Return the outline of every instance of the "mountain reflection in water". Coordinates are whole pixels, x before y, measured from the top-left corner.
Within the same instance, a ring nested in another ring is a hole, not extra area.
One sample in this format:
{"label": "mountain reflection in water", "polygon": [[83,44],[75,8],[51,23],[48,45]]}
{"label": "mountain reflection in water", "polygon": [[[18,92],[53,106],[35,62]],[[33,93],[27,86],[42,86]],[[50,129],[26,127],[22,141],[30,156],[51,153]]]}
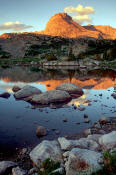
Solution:
{"label": "mountain reflection in water", "polygon": [[[70,135],[81,131],[89,127],[103,116],[111,117],[116,115],[115,99],[110,95],[114,92],[114,88],[116,85],[116,72],[111,70],[103,70],[105,71],[97,70],[89,71],[84,69],[80,70],[54,70],[50,69],[43,70],[41,69],[37,72],[31,71],[31,69],[27,67],[16,67],[4,69],[0,68],[0,93],[6,91],[11,92],[11,98],[7,99],[0,98],[0,145],[9,145],[12,147],[20,146],[31,145],[35,144],[39,142],[43,139],[52,139],[58,137],[53,130],[54,129],[59,130],[60,132],[59,136]],[[75,84],[81,87],[84,91],[84,95],[79,98],[73,100],[68,104],[62,108],[54,109],[46,107],[42,109],[32,109],[30,104],[26,102],[22,101],[16,101],[13,95],[12,88],[15,85],[22,87],[28,84],[37,87],[43,91],[43,92],[55,89],[59,85],[66,82],[70,82]],[[37,125],[43,125],[49,130],[48,135],[40,139],[36,138],[35,132]],[[87,124],[84,123],[84,114],[87,114],[91,122]],[[85,108],[82,112],[78,109],[79,107]],[[63,122],[64,119],[68,119],[66,123]],[[74,110],[74,104],[78,108]],[[80,122],[80,125],[75,124]],[[102,96],[99,95],[102,94]]]}

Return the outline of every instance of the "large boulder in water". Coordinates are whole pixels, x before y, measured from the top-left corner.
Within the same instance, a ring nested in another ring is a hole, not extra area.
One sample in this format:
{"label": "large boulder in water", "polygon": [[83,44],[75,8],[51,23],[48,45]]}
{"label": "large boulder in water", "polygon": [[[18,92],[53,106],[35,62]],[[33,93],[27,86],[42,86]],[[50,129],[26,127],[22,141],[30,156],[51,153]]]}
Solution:
{"label": "large boulder in water", "polygon": [[79,87],[76,85],[72,83],[65,83],[61,84],[61,85],[56,87],[57,90],[62,90],[68,92],[70,94],[75,94],[80,96],[83,95],[83,90]]}
{"label": "large boulder in water", "polygon": [[32,104],[33,103],[44,105],[47,105],[51,103],[52,103],[67,102],[71,100],[71,97],[68,92],[64,91],[56,90],[50,90],[52,91],[48,91],[39,95],[34,95],[31,100]]}
{"label": "large boulder in water", "polygon": [[29,85],[25,85],[27,86],[24,86],[21,90],[17,91],[14,95],[16,99],[23,99],[27,97],[29,97],[36,94],[41,94],[42,93],[41,90],[40,90],[37,88]]}

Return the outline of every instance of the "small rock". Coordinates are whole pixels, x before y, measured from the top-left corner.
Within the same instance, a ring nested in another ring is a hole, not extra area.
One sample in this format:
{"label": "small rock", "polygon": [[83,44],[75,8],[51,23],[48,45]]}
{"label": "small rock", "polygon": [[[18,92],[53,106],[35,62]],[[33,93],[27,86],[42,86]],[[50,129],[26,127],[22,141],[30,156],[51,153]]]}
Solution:
{"label": "small rock", "polygon": [[38,126],[36,130],[36,135],[39,137],[47,135],[47,133],[46,129],[42,126]]}
{"label": "small rock", "polygon": [[111,96],[115,99],[116,99],[116,94],[114,92]]}
{"label": "small rock", "polygon": [[102,94],[99,94],[99,96],[102,96]]}
{"label": "small rock", "polygon": [[75,124],[80,125],[80,122],[75,122]]}
{"label": "small rock", "polygon": [[12,175],[26,175],[27,173],[25,171],[18,167],[14,168],[12,170]]}
{"label": "small rock", "polygon": [[67,122],[67,119],[63,119],[63,122]]}
{"label": "small rock", "polygon": [[8,171],[9,169],[17,166],[17,163],[15,163],[11,161],[1,161],[0,164],[0,175],[4,175],[2,174],[6,173],[7,169]]}
{"label": "small rock", "polygon": [[96,128],[101,129],[101,127],[99,123],[95,123],[97,124],[94,124],[94,128]]}
{"label": "small rock", "polygon": [[11,95],[7,92],[3,92],[5,93],[0,94],[0,97],[5,98],[7,98],[7,100],[10,96]]}
{"label": "small rock", "polygon": [[84,118],[88,118],[88,115],[86,114],[84,114]]}
{"label": "small rock", "polygon": [[28,149],[27,148],[23,148],[20,153],[21,154],[23,155],[27,153],[28,151]]}
{"label": "small rock", "polygon": [[106,117],[102,117],[99,121],[100,124],[105,124],[109,122],[109,121]]}
{"label": "small rock", "polygon": [[85,135],[87,136],[91,134],[91,129],[86,129],[84,132]]}
{"label": "small rock", "polygon": [[74,107],[75,111],[77,108],[75,105]]}
{"label": "small rock", "polygon": [[60,133],[60,131],[56,130],[55,132],[58,136]]}
{"label": "small rock", "polygon": [[31,106],[31,109],[36,109],[36,107],[35,106]]}
{"label": "small rock", "polygon": [[90,123],[90,121],[91,120],[87,119],[83,122],[86,123]]}
{"label": "small rock", "polygon": [[83,107],[84,108],[80,107],[79,106],[78,110],[83,111],[86,109]]}
{"label": "small rock", "polygon": [[17,86],[13,86],[12,91],[15,92],[19,92],[17,91],[21,90],[21,88]]}

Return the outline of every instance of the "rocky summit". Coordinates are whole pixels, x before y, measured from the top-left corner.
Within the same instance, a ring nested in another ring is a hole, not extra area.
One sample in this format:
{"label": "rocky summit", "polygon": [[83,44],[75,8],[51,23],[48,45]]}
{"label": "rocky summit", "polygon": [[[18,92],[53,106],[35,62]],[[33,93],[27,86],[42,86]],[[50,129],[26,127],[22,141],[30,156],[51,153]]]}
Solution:
{"label": "rocky summit", "polygon": [[82,26],[76,22],[66,13],[58,13],[51,17],[46,26],[45,30],[44,30],[38,33],[53,36],[57,36],[69,38],[89,37],[97,38],[112,39],[116,39],[116,29],[109,26],[104,26],[100,25],[96,26],[90,25],[86,26]]}

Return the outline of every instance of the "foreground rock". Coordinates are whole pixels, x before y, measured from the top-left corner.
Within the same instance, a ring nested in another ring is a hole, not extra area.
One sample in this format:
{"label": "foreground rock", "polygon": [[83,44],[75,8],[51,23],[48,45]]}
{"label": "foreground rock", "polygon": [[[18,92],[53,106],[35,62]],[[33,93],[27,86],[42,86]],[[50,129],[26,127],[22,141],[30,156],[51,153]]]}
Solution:
{"label": "foreground rock", "polygon": [[18,167],[14,168],[12,170],[12,175],[26,175],[27,173],[25,171]]}
{"label": "foreground rock", "polygon": [[0,94],[0,97],[5,98],[7,98],[7,100],[10,96],[11,95],[7,92],[3,92],[5,93]]}
{"label": "foreground rock", "polygon": [[2,175],[6,173],[14,167],[18,166],[17,165],[17,164],[11,161],[1,161],[0,164],[0,175]]}
{"label": "foreground rock", "polygon": [[39,138],[40,137],[47,135],[47,133],[46,129],[42,126],[38,126],[36,130],[36,134]]}
{"label": "foreground rock", "polygon": [[61,150],[59,146],[57,141],[48,141],[46,140],[42,142],[33,149],[30,153],[30,157],[34,164],[38,167],[42,164],[42,162],[46,160],[48,158],[49,158],[54,161],[56,162],[59,161],[57,162],[62,162],[62,155]]}
{"label": "foreground rock", "polygon": [[80,96],[83,95],[83,90],[79,87],[76,85],[72,83],[65,83],[61,84],[61,85],[56,87],[57,90],[62,90],[68,92],[70,94],[76,94]]}
{"label": "foreground rock", "polygon": [[25,86],[14,94],[15,98],[18,99],[23,99],[27,97],[29,97],[36,94],[41,94],[42,93],[38,88],[28,85]]}
{"label": "foreground rock", "polygon": [[50,90],[52,91],[48,91],[39,95],[34,95],[32,98],[31,102],[34,103],[38,104],[47,105],[51,103],[52,103],[67,102],[71,100],[71,97],[68,92],[64,91],[56,90]]}
{"label": "foreground rock", "polygon": [[59,137],[61,138],[58,138],[58,140],[60,144],[62,150],[67,151],[71,150],[73,148],[77,148],[75,147],[82,148],[91,150],[95,150],[94,151],[99,149],[99,145],[94,141],[90,139],[86,138],[82,138],[78,140],[67,140],[67,139],[63,137]]}
{"label": "foreground rock", "polygon": [[99,138],[99,142],[104,148],[109,149],[116,148],[116,131],[112,131],[111,133],[107,134],[104,135]]}
{"label": "foreground rock", "polygon": [[75,148],[69,153],[69,157],[67,162],[66,163],[66,175],[85,175],[83,174],[89,175],[93,172],[95,172],[99,170],[100,168],[101,170],[101,164],[100,166],[99,162],[103,162],[102,157],[101,159],[102,155],[103,154],[96,152],[85,149]]}

